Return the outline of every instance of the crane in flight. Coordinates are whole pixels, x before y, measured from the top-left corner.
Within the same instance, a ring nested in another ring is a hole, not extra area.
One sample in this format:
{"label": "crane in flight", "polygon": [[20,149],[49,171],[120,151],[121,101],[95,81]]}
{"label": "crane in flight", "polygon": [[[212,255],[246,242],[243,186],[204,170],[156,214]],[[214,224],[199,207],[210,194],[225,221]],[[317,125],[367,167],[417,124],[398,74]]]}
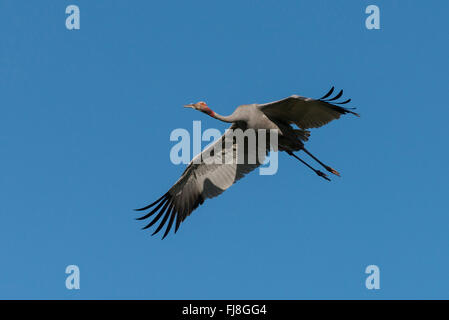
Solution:
{"label": "crane in flight", "polygon": [[[179,179],[164,195],[154,202],[135,211],[142,211],[153,208],[150,212],[136,219],[145,220],[158,213],[143,229],[150,228],[162,218],[158,226],[152,235],[158,233],[168,221],[162,240],[166,237],[176,220],[174,233],[176,233],[181,223],[200,205],[207,199],[216,197],[248,173],[262,164],[264,159],[259,158],[253,163],[246,160],[241,164],[236,161],[226,162],[209,162],[203,161],[203,157],[223,157],[230,156],[233,160],[237,159],[236,150],[243,150],[247,159],[248,154],[258,146],[242,147],[237,139],[233,139],[229,148],[223,143],[236,129],[247,130],[275,130],[278,137],[278,150],[283,151],[292,156],[304,164],[319,176],[329,181],[329,177],[323,172],[316,169],[292,152],[303,151],[327,171],[335,175],[341,176],[336,170],[325,164],[307,150],[304,145],[310,135],[309,128],[318,128],[347,113],[360,116],[348,108],[339,106],[350,102],[351,98],[341,102],[337,102],[343,94],[343,89],[333,97],[334,86],[323,97],[316,99],[293,95],[281,100],[263,104],[240,105],[230,116],[222,116],[211,110],[205,102],[201,101],[197,103],[185,105],[185,107],[200,111],[218,120],[232,124],[228,130],[218,139],[193,158]],[[217,143],[225,145],[220,154],[213,154]],[[257,141],[256,144],[263,143],[269,144],[267,137],[267,141]],[[298,129],[291,126],[296,125]]]}

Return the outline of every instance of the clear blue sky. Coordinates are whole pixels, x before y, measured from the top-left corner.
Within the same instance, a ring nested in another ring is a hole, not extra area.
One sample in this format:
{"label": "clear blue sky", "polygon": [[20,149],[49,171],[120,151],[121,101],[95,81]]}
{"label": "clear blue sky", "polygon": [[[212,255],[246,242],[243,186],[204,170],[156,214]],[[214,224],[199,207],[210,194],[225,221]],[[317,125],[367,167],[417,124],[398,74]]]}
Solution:
{"label": "clear blue sky", "polygon": [[[166,299],[330,299],[449,298],[448,126],[448,18],[448,1],[158,1],[32,1],[0,0],[0,213],[0,298],[81,299],[105,298]],[[171,235],[163,241],[143,230],[132,209],[157,199],[176,181],[185,167],[170,163],[170,132],[176,128],[192,129],[192,120],[201,120],[203,127],[223,129],[227,126],[196,111],[181,108],[183,104],[204,99],[217,113],[230,114],[238,104],[267,102],[295,94],[319,98],[333,85],[344,90],[363,117],[346,117],[314,131],[307,147],[343,174],[328,184],[289,156],[281,153],[279,172],[273,176],[259,176],[255,171],[216,199],[209,200],[188,218],[175,236]],[[71,3],[80,6],[82,29],[70,31],[65,28],[65,7]],[[65,289],[65,268],[72,263],[81,268],[81,290]],[[381,9],[381,30],[365,29],[365,8],[374,3]],[[371,264],[379,265],[381,290],[365,289],[365,267]]]}

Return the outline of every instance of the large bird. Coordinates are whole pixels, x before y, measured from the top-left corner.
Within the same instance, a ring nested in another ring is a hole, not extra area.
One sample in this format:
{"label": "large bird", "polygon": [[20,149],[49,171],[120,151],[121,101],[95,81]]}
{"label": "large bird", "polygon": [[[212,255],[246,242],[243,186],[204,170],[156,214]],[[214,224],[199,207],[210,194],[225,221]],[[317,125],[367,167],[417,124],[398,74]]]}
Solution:
{"label": "large bird", "polygon": [[[337,105],[350,103],[351,99],[341,102],[336,102],[343,95],[343,89],[333,97],[334,87],[320,99],[315,99],[294,95],[281,100],[263,104],[240,105],[230,116],[222,116],[211,110],[204,101],[184,106],[202,112],[214,118],[231,124],[230,128],[218,139],[193,158],[177,182],[161,197],[151,204],[136,210],[141,211],[154,207],[150,212],[136,219],[143,220],[157,214],[150,223],[142,229],[150,228],[162,218],[153,235],[159,232],[168,221],[162,240],[166,237],[175,222],[175,234],[181,223],[206,199],[216,197],[240,179],[263,163],[263,157],[258,157],[255,162],[248,161],[248,155],[256,150],[258,144],[265,143],[270,147],[267,133],[267,141],[257,141],[257,146],[248,146],[248,142],[242,142],[232,138],[233,130],[238,129],[245,131],[249,129],[256,130],[275,130],[278,137],[278,151],[284,151],[294,157],[311,169],[319,176],[330,181],[327,175],[321,171],[314,168],[292,152],[302,150],[316,161],[327,171],[339,176],[337,171],[321,162],[304,147],[304,142],[308,140],[310,133],[307,129],[320,127],[335,119],[339,119],[341,115],[349,113],[358,116],[355,112]],[[210,162],[203,160],[208,157],[212,159],[220,156],[225,159],[229,155],[234,161],[228,162]],[[245,158],[243,163],[237,161],[237,150],[243,150]],[[217,144],[221,144],[221,154],[213,154]],[[229,137],[233,140],[229,145],[224,143]],[[292,127],[296,124],[298,129]]]}

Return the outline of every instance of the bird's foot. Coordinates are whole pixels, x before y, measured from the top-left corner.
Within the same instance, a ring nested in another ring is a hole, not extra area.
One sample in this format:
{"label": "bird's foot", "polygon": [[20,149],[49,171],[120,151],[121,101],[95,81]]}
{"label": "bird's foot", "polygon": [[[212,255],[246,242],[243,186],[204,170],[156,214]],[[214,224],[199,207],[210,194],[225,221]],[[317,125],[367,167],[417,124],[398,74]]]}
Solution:
{"label": "bird's foot", "polygon": [[328,166],[326,166],[326,170],[340,177],[340,173],[336,170]]}
{"label": "bird's foot", "polygon": [[320,171],[321,170],[317,170],[315,171],[318,176],[322,177],[327,180],[330,181],[331,181],[326,174]]}

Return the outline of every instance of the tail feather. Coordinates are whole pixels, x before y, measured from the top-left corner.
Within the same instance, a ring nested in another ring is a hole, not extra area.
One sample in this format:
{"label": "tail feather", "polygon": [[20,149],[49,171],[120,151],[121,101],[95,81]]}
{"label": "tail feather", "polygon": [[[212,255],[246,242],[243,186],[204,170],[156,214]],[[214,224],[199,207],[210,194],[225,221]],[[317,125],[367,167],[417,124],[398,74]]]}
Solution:
{"label": "tail feather", "polygon": [[310,132],[309,130],[295,129],[294,130],[294,131],[298,139],[305,142],[306,140],[307,142],[310,136]]}

